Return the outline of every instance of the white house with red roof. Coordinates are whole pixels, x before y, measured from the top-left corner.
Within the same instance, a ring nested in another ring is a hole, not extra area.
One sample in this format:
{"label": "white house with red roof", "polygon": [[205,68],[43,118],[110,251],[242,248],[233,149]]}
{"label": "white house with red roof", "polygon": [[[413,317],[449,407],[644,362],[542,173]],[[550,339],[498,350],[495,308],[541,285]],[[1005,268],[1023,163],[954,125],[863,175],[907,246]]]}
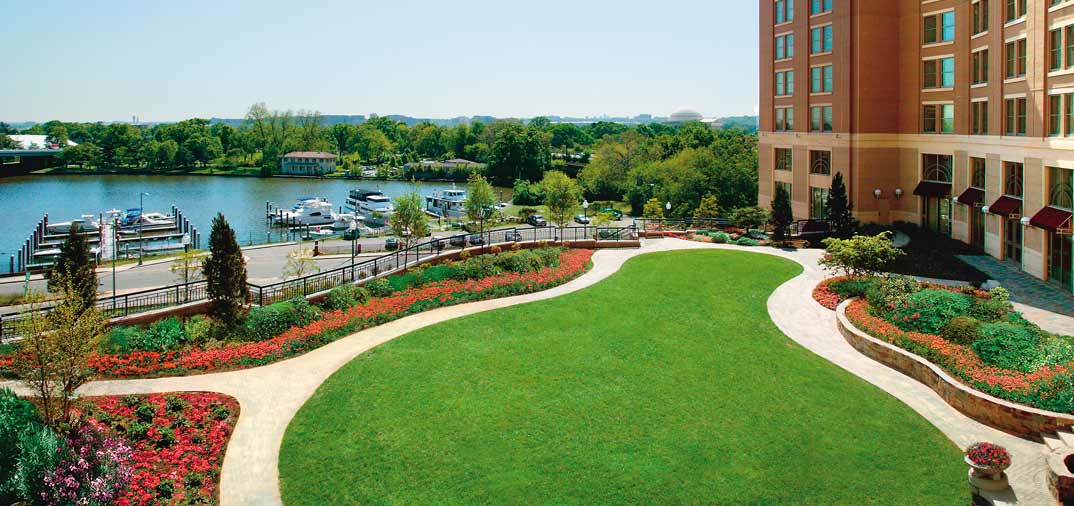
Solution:
{"label": "white house with red roof", "polygon": [[319,152],[291,152],[281,156],[281,166],[280,173],[286,175],[300,175],[319,176],[335,172],[337,163],[337,156],[331,153]]}

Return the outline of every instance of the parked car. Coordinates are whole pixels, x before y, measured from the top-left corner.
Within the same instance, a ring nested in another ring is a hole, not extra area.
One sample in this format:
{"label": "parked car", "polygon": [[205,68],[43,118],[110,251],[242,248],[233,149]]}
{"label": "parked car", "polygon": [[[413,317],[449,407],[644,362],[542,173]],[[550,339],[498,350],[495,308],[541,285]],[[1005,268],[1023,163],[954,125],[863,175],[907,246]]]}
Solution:
{"label": "parked car", "polygon": [[386,250],[391,251],[395,250],[399,248],[399,239],[395,237],[389,237],[385,240],[385,244],[384,246]]}
{"label": "parked car", "polygon": [[591,220],[586,216],[581,214],[577,215],[573,218],[575,223],[586,225],[590,224]]}
{"label": "parked car", "polygon": [[454,235],[449,240],[449,245],[457,247],[465,247],[467,242],[467,235]]}
{"label": "parked car", "polygon": [[513,230],[507,232],[504,237],[505,242],[518,242],[522,241],[522,234],[517,231]]}
{"label": "parked car", "polygon": [[619,210],[612,208],[606,208],[601,210],[601,213],[605,214],[609,214],[612,218],[612,219],[617,221],[623,218],[623,212]]}
{"label": "parked car", "polygon": [[485,244],[485,240],[482,234],[473,234],[468,237],[469,244],[475,246],[480,246]]}
{"label": "parked car", "polygon": [[543,216],[539,215],[531,215],[527,218],[526,223],[534,227],[543,227],[547,226],[547,222]]}

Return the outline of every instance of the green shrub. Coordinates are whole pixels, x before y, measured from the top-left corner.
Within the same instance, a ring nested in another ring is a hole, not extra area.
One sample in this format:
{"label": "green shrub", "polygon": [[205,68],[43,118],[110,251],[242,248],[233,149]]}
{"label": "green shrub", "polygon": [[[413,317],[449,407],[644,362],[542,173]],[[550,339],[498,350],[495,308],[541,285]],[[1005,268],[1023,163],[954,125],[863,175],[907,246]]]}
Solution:
{"label": "green shrub", "polygon": [[1012,308],[1011,304],[1005,300],[994,298],[977,298],[970,310],[969,314],[982,321],[989,322],[994,322],[1004,320]]}
{"label": "green shrub", "polygon": [[489,255],[479,255],[468,259],[457,264],[457,268],[456,279],[462,280],[473,279],[481,279],[499,274],[503,270],[497,264],[496,259]]}
{"label": "green shrub", "polygon": [[38,431],[42,424],[34,405],[28,401],[19,399],[10,389],[4,388],[0,390],[0,504],[10,504],[16,502],[18,498],[12,482],[12,478],[18,462],[19,452],[18,446],[20,438],[25,434]]}
{"label": "green shrub", "polygon": [[145,330],[141,328],[133,326],[116,326],[111,328],[101,341],[98,347],[102,353],[116,354],[129,353],[133,348],[131,343],[141,340]]}
{"label": "green shrub", "polygon": [[910,295],[919,292],[924,286],[921,282],[911,276],[895,275],[889,275],[881,280],[876,286],[875,290],[867,289],[866,294],[867,300],[876,310],[886,313],[898,307],[905,306]]}
{"label": "green shrub", "polygon": [[955,317],[965,315],[972,305],[972,299],[964,294],[941,289],[926,289],[910,294],[907,298],[905,303],[895,307],[890,316],[890,320],[903,330],[936,334]]}
{"label": "green shrub", "polygon": [[389,296],[394,292],[389,281],[382,278],[373,280],[365,284],[364,286],[372,297],[385,297]]}
{"label": "green shrub", "polygon": [[189,319],[184,323],[183,330],[187,337],[188,342],[195,344],[203,344],[214,337],[213,321],[202,315],[195,315]]}
{"label": "green shrub", "polygon": [[745,236],[744,236],[734,241],[735,245],[752,247],[759,246],[760,242]]}
{"label": "green shrub", "polygon": [[828,284],[828,288],[833,292],[839,295],[841,299],[846,299],[856,297],[864,297],[869,289],[877,285],[878,281],[874,278],[850,278],[833,281]]}
{"label": "green shrub", "polygon": [[746,234],[749,238],[760,241],[767,240],[768,236],[763,230],[755,229],[749,229]]}
{"label": "green shrub", "polygon": [[249,340],[258,341],[268,340],[281,334],[292,327],[307,325],[319,318],[319,312],[303,297],[297,297],[286,302],[271,305],[252,309],[247,317],[245,337]]}
{"label": "green shrub", "polygon": [[348,284],[331,290],[324,300],[323,306],[329,310],[339,310],[344,311],[358,305],[368,303],[369,295],[368,291],[352,284]]}
{"label": "green shrub", "polygon": [[980,321],[972,317],[966,316],[960,316],[954,318],[942,328],[940,335],[950,342],[963,345],[970,345],[977,341],[980,337],[979,329],[981,325]]}
{"label": "green shrub", "polygon": [[720,231],[709,234],[714,243],[721,244],[725,244],[731,241],[730,236],[725,232]]}
{"label": "green shrub", "polygon": [[173,350],[182,346],[187,340],[183,324],[178,318],[172,317],[155,323],[145,331],[129,341],[131,348],[138,350],[160,352]]}
{"label": "green shrub", "polygon": [[56,468],[62,459],[66,445],[64,440],[49,428],[45,426],[39,426],[21,434],[18,441],[18,454],[17,461],[13,475],[7,486],[14,494],[24,499],[41,497],[45,489],[42,476]]}
{"label": "green shrub", "polygon": [[1040,350],[1046,365],[1062,365],[1074,362],[1074,348],[1069,341],[1058,336],[1045,333],[1041,339]]}
{"label": "green shrub", "polygon": [[841,271],[848,275],[855,276],[871,274],[884,270],[892,263],[906,253],[893,246],[890,233],[885,232],[875,236],[855,236],[849,239],[827,238],[822,241],[827,251],[819,263],[827,268],[836,271]]}
{"label": "green shrub", "polygon": [[1030,372],[1044,364],[1044,356],[1039,348],[1040,340],[1040,335],[1033,330],[1022,326],[1008,323],[987,323],[980,326],[981,339],[971,345],[973,350],[985,363],[1002,368]]}

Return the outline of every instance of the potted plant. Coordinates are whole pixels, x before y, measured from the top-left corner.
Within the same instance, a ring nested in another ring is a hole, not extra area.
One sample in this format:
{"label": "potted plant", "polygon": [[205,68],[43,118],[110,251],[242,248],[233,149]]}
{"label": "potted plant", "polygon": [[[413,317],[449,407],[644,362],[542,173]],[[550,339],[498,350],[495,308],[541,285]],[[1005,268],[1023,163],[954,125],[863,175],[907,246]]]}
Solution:
{"label": "potted plant", "polygon": [[969,479],[970,484],[979,489],[987,491],[1001,491],[1009,487],[1007,476],[1004,472],[1011,464],[1011,454],[1004,448],[989,442],[979,442],[969,447],[966,452],[965,461],[972,469]]}

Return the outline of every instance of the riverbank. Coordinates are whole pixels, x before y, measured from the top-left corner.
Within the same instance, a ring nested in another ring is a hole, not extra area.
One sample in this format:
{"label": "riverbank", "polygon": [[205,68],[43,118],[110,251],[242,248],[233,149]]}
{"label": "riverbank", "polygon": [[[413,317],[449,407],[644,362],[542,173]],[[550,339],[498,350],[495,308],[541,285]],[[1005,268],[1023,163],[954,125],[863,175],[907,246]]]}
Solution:
{"label": "riverbank", "polygon": [[[84,176],[124,175],[141,176],[202,176],[291,179],[322,180],[373,181],[380,182],[397,182],[406,183],[412,180],[401,178],[375,177],[353,176],[345,172],[337,172],[320,176],[277,174],[266,176],[262,175],[260,167],[243,167],[225,168],[213,166],[205,167],[170,168],[107,168],[97,167],[89,168],[67,167],[53,167],[30,172],[31,176],[63,175]],[[468,181],[464,178],[414,178],[416,182],[464,184]]]}

